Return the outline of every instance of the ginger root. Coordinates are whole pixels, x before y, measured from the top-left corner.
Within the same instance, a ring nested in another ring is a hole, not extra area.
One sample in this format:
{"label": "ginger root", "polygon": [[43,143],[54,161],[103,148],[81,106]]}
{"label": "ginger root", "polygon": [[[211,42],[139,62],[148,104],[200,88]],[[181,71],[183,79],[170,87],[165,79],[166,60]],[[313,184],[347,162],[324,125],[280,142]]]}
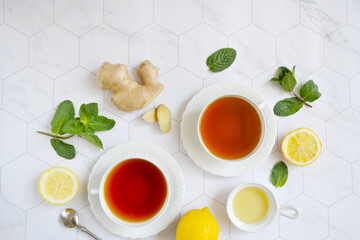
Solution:
{"label": "ginger root", "polygon": [[164,85],[158,82],[158,68],[153,65],[150,61],[146,60],[139,65],[138,73],[142,79],[144,84],[143,85],[139,84],[131,79],[126,66],[122,64],[112,64],[108,62],[104,62],[98,70],[96,74],[96,80],[99,87],[103,90],[107,90],[111,89],[114,93],[111,97],[112,103],[119,109],[126,112],[131,112],[138,109],[144,108],[156,98],[164,88]]}
{"label": "ginger root", "polygon": [[164,133],[168,133],[171,129],[171,122],[172,118],[171,111],[165,105],[161,104],[155,109],[155,108],[150,110],[143,115],[143,119],[148,122],[155,122],[157,121],[160,127],[160,130]]}

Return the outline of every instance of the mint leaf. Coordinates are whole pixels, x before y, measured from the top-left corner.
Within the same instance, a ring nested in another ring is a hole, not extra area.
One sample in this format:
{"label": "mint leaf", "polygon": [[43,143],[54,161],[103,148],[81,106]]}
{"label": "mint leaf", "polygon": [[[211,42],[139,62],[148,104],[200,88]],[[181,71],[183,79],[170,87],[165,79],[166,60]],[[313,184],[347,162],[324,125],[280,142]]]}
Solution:
{"label": "mint leaf", "polygon": [[281,83],[283,88],[286,92],[292,92],[292,91],[294,88],[296,84],[297,83],[295,77],[291,74],[293,73],[288,73],[286,74],[285,74],[284,78],[283,78]]}
{"label": "mint leaf", "polygon": [[109,119],[103,116],[95,116],[93,120],[89,123],[89,128],[93,129],[95,131],[105,131],[109,130],[113,128],[115,124],[115,121],[111,119]]}
{"label": "mint leaf", "polygon": [[296,66],[293,66],[292,72],[293,73],[291,74],[295,76],[295,70]]}
{"label": "mint leaf", "polygon": [[86,104],[88,110],[91,114],[93,116],[97,116],[98,114],[98,104],[96,103],[88,103],[90,104]]}
{"label": "mint leaf", "polygon": [[52,138],[50,141],[52,146],[59,156],[60,156],[66,159],[72,159],[74,158],[76,154],[74,146],[66,143],[58,139]]}
{"label": "mint leaf", "polygon": [[312,102],[318,99],[321,95],[322,94],[318,91],[318,87],[312,80],[309,80],[301,87],[300,91],[300,95],[303,100],[307,102]]}
{"label": "mint leaf", "polygon": [[287,98],[276,103],[273,110],[276,115],[281,116],[288,116],[293,114],[300,110],[303,105],[304,104],[295,97],[292,98]]}
{"label": "mint leaf", "polygon": [[288,176],[288,169],[286,164],[282,161],[280,161],[273,167],[271,175],[271,180],[272,184],[276,187],[282,187],[286,183]]}
{"label": "mint leaf", "polygon": [[275,78],[273,78],[269,81],[277,82],[281,84],[282,81],[280,79],[273,77]]}
{"label": "mint leaf", "polygon": [[285,75],[289,73],[292,74],[292,73],[287,67],[281,66],[280,68],[279,66],[279,70],[278,68],[279,72],[278,78],[281,82],[282,81]]}
{"label": "mint leaf", "polygon": [[209,68],[210,71],[215,72],[219,72],[224,70],[230,66],[235,60],[236,56],[236,53],[235,49],[231,48],[223,48],[219,50],[218,50],[208,57],[206,63]]}
{"label": "mint leaf", "polygon": [[86,104],[82,104],[80,108],[79,113],[81,124],[82,122],[85,126],[86,125],[93,119],[93,115],[92,114],[89,110],[87,105]]}
{"label": "mint leaf", "polygon": [[84,139],[98,147],[102,149],[103,149],[103,145],[99,137],[98,136],[86,133],[82,133],[78,135],[80,136],[80,137]]}
{"label": "mint leaf", "polygon": [[64,134],[64,131],[63,133],[62,128],[64,124],[75,116],[75,112],[74,107],[72,102],[68,100],[66,100],[59,104],[59,107],[58,105],[57,109],[51,122],[51,126],[52,128],[51,130],[55,135],[60,134],[60,135]]}
{"label": "mint leaf", "polygon": [[62,130],[66,133],[73,134],[79,134],[84,132],[85,130],[85,126],[81,123],[80,118],[75,118],[70,120],[63,126]]}

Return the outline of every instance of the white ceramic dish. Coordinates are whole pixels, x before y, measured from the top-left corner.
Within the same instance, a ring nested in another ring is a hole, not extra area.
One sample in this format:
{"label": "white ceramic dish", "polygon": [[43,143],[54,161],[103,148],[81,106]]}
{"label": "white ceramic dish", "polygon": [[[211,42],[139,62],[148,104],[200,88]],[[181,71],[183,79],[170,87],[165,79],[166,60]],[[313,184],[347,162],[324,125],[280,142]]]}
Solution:
{"label": "white ceramic dish", "polygon": [[[188,104],[183,114],[181,126],[181,137],[185,148],[188,154],[199,167],[212,174],[227,177],[241,175],[251,171],[266,160],[270,154],[274,145],[276,136],[276,123],[272,109],[263,96],[250,87],[242,84],[229,82],[224,82],[215,84],[203,89],[192,98]],[[248,158],[238,161],[225,160],[220,160],[207,152],[202,145],[197,134],[197,125],[200,114],[207,104],[224,95],[237,95],[242,96],[250,100],[260,108],[263,116],[264,125],[263,140],[257,151],[253,152]]]}
{"label": "white ceramic dish", "polygon": [[[88,190],[88,196],[90,207],[96,218],[102,225],[113,233],[123,237],[134,238],[143,238],[155,235],[166,228],[178,215],[184,200],[184,181],[182,172],[176,161],[168,152],[157,146],[149,143],[141,142],[131,142],[129,143],[119,145],[109,150],[103,155],[102,155],[94,166],[89,177]],[[142,158],[151,161],[161,169],[166,177],[169,186],[168,197],[168,202],[164,210],[159,217],[143,225],[134,227],[130,226],[121,226],[110,219],[106,214],[101,206],[98,190],[102,179],[104,175],[111,166],[123,159],[128,159],[131,158]]]}
{"label": "white ceramic dish", "polygon": [[[296,207],[292,205],[284,205],[279,207],[278,203],[275,196],[272,191],[263,185],[255,183],[245,183],[236,187],[230,194],[227,201],[227,213],[229,218],[234,225],[240,229],[244,231],[251,232],[258,232],[264,229],[271,224],[277,215],[281,215],[291,219],[296,219],[300,214],[300,210]],[[260,221],[256,223],[251,224],[245,223],[241,221],[235,216],[233,208],[233,204],[234,198],[238,192],[242,189],[247,187],[255,187],[259,189],[264,192],[268,200],[269,208],[266,216]]]}

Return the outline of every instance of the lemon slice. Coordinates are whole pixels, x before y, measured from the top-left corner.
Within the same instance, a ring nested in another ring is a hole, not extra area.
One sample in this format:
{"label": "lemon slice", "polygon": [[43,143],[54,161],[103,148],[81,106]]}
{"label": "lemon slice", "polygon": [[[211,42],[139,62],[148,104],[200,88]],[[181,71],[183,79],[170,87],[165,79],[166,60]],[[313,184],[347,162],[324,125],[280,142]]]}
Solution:
{"label": "lemon slice", "polygon": [[301,166],[302,167],[310,164],[314,162],[318,158],[320,154],[322,149],[322,145],[317,135],[311,130],[307,128],[298,128],[287,134],[282,142],[282,146],[281,147],[284,158],[291,163],[297,166]]}
{"label": "lemon slice", "polygon": [[44,172],[41,176],[39,182],[39,192],[42,198],[48,203],[58,205],[67,203],[74,199],[77,194],[79,190],[79,182],[77,176],[69,169],[64,167],[60,167],[56,166],[58,167],[53,167]]}

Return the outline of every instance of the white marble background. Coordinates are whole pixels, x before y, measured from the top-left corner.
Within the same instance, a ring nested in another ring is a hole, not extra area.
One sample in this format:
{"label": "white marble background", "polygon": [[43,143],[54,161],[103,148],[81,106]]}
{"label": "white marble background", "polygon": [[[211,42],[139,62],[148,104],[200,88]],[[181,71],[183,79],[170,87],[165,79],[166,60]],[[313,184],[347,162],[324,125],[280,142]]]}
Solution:
{"label": "white marble background", "polygon": [[[38,193],[37,184],[40,174],[51,166],[60,165],[69,167],[78,175],[81,185],[80,193],[68,206],[78,209],[81,222],[104,239],[123,239],[102,228],[91,213],[86,196],[87,177],[94,163],[103,152],[84,141],[74,138],[70,141],[78,150],[76,159],[69,161],[58,157],[50,146],[48,137],[37,134],[35,130],[48,130],[55,108],[64,99],[72,100],[77,110],[82,103],[98,101],[102,114],[117,120],[117,125],[112,131],[99,134],[107,149],[124,142],[135,140],[149,141],[162,146],[174,156],[183,170],[186,183],[186,199],[180,215],[193,208],[209,207],[220,225],[220,240],[356,240],[360,239],[360,6],[360,0],[171,0],[0,0],[0,235],[1,240],[60,240],[91,239],[81,232],[63,227],[58,221],[58,215],[63,206],[53,206],[43,201]],[[323,95],[310,110],[305,108],[293,116],[277,119],[278,129],[277,145],[267,161],[255,171],[243,176],[232,178],[216,177],[206,173],[194,165],[181,144],[179,128],[184,107],[191,96],[205,86],[220,81],[236,81],[251,85],[265,96],[271,104],[289,95],[269,80],[281,64],[290,67],[297,65],[297,79],[302,82],[311,79],[317,83]],[[173,111],[173,128],[169,134],[161,134],[157,126],[146,123],[140,117],[145,110],[129,113],[119,112],[109,101],[110,92],[103,92],[96,86],[94,73],[103,61],[117,62],[129,65],[131,74],[136,78],[135,69],[143,59],[149,59],[160,68],[160,80],[167,87],[153,104],[166,103]],[[279,217],[264,232],[248,234],[236,229],[225,216],[225,199],[233,187],[245,181],[255,181],[267,185],[274,190],[281,204],[296,204],[303,213],[297,221]],[[289,166],[289,179],[284,188],[276,189],[269,183],[270,171],[275,162],[283,159],[279,150],[281,141],[286,133],[298,127],[309,127],[318,134],[323,144],[323,152],[317,162],[305,168]],[[216,50],[227,46],[235,48],[238,54],[236,62],[227,70],[216,74],[209,72],[205,64],[206,57]],[[177,220],[164,231],[150,239],[174,240]]]}

